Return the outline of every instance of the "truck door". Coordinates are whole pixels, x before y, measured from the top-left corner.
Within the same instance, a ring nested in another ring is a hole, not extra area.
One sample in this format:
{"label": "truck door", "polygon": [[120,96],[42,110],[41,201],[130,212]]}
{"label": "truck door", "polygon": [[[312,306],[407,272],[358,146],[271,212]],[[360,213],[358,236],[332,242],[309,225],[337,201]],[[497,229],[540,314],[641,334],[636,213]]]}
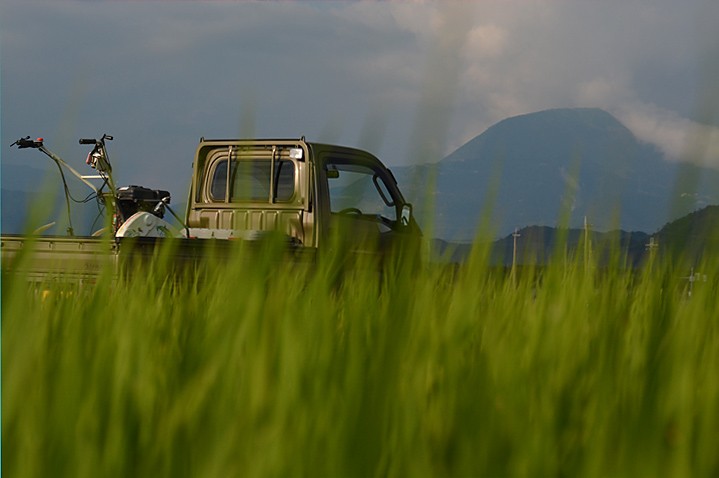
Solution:
{"label": "truck door", "polygon": [[405,203],[393,177],[375,158],[347,153],[329,152],[322,156],[320,181],[326,197],[327,233],[330,237],[340,236],[342,241],[355,249],[385,250],[406,239],[410,234],[410,218],[408,213],[409,205]]}

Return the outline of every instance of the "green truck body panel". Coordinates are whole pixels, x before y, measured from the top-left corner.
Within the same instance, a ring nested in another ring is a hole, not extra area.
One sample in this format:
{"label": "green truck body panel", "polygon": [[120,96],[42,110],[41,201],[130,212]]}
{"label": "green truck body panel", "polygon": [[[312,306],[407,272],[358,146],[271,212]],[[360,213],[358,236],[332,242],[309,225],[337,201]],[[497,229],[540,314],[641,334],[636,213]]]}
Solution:
{"label": "green truck body panel", "polygon": [[[253,241],[270,233],[285,235],[292,247],[316,250],[328,247],[333,234],[342,229],[359,250],[363,244],[379,244],[383,247],[391,247],[399,242],[417,239],[421,233],[390,171],[372,154],[358,149],[293,139],[207,140],[203,138],[198,145],[193,162],[193,172],[184,219],[187,238],[178,239],[189,243],[183,247],[186,257],[203,248],[196,245],[206,239],[236,239]],[[2,262],[4,270],[16,269],[20,264],[30,279],[44,279],[62,276],[82,279],[96,275],[107,263],[115,264],[127,247],[121,238],[39,236],[31,238],[15,235],[2,235]],[[31,259],[22,261],[20,251],[32,249]],[[146,249],[154,247],[157,241],[141,241]]]}
{"label": "green truck body panel", "polygon": [[3,235],[1,239],[2,269],[7,270],[12,268],[13,272],[22,274],[31,281],[62,279],[92,280],[103,268],[116,262],[118,245],[115,241],[93,237],[41,236],[29,238],[18,235]]}

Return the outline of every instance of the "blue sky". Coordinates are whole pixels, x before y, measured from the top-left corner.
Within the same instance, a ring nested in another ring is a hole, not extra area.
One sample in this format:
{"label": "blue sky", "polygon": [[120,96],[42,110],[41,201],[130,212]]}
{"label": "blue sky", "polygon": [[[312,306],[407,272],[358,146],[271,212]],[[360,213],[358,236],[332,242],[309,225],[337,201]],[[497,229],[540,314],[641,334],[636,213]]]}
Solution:
{"label": "blue sky", "polygon": [[719,96],[715,83],[719,69],[719,3],[708,0],[509,1],[455,2],[133,2],[4,0],[0,7],[0,90],[3,164],[47,165],[41,154],[13,149],[7,146],[20,136],[43,136],[48,146],[80,169],[87,149],[77,144],[77,138],[113,134],[110,152],[119,183],[170,189],[176,202],[184,199],[194,151],[199,137],[306,137],[310,140],[338,143],[370,150],[391,165],[436,161],[504,118],[555,107],[602,107],[616,116],[641,139],[659,145],[671,160],[691,158],[719,167]]}

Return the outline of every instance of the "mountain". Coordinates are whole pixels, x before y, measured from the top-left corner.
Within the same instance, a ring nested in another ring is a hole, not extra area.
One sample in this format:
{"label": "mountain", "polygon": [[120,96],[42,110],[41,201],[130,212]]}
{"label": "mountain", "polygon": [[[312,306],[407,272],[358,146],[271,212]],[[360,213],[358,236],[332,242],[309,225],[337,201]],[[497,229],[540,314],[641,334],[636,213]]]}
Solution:
{"label": "mountain", "polygon": [[[567,252],[570,256],[581,257],[585,252],[585,247],[595,263],[601,266],[607,265],[615,252],[620,251],[622,263],[634,267],[638,266],[644,258],[646,247],[650,240],[650,235],[643,232],[629,232],[618,230],[606,232],[589,231],[588,237],[583,229],[559,229],[547,226],[528,226],[492,242],[490,246],[489,263],[493,266],[510,267],[516,256],[516,264],[520,266],[530,266],[545,265],[550,263],[560,244],[562,253]],[[472,244],[434,240],[431,246],[434,261],[461,263],[467,260],[472,249]],[[516,235],[516,252],[515,249],[515,233]]]}
{"label": "mountain", "polygon": [[32,193],[27,191],[5,188],[0,189],[0,201],[2,205],[0,213],[0,230],[3,233],[19,233],[23,231],[26,225],[28,214],[28,204],[32,202]]}
{"label": "mountain", "polygon": [[691,266],[698,265],[706,250],[710,250],[715,253],[719,250],[719,206],[708,206],[671,222],[662,227],[654,236],[660,253],[664,255],[670,255],[673,259],[685,262]]}
{"label": "mountain", "polygon": [[[393,169],[406,195],[414,204],[419,218],[434,224],[434,236],[456,241],[472,241],[481,218],[488,221],[492,231],[500,237],[519,227],[534,225],[581,228],[586,215],[594,230],[655,230],[668,220],[719,201],[716,192],[719,181],[719,172],[684,163],[667,161],[655,147],[639,141],[621,122],[605,111],[592,108],[548,110],[505,119],[468,142],[436,164]],[[436,186],[431,195],[433,205],[427,206],[427,185],[433,176]],[[679,178],[690,179],[685,185]],[[434,214],[427,213],[434,207]]]}
{"label": "mountain", "polygon": [[[618,230],[606,232],[589,231],[588,236],[583,229],[561,230],[544,226],[531,226],[517,231],[516,261],[518,265],[534,265],[547,264],[556,252],[558,244],[564,244],[569,252],[580,257],[586,252],[600,266],[608,264],[612,257],[612,253],[619,251],[627,265],[636,266],[641,263],[650,236],[643,232],[629,232]],[[493,264],[503,264],[509,267],[512,263],[514,250],[514,236],[511,234],[494,242],[492,260]]]}
{"label": "mountain", "polygon": [[50,172],[47,168],[43,169],[26,165],[9,164],[4,162],[0,166],[0,177],[1,181],[0,198],[1,205],[0,216],[0,228],[3,232],[16,233],[22,232],[26,225],[30,204],[42,189],[43,179],[48,177]]}
{"label": "mountain", "polygon": [[[655,244],[657,256],[687,269],[701,266],[708,253],[713,260],[719,250],[719,206],[708,206],[668,223],[653,233],[618,231],[602,232],[589,230],[588,241],[590,253],[600,266],[607,264],[612,252],[620,252],[624,264],[635,267],[647,260],[651,244]],[[514,257],[516,240],[516,264],[522,266],[547,265],[561,244],[560,250],[579,257],[584,253],[587,239],[584,229],[561,229],[545,226],[528,226],[491,242],[489,261],[492,266],[511,266]],[[461,263],[467,260],[472,250],[473,243],[455,243],[435,238],[430,245],[434,261]]]}
{"label": "mountain", "polygon": [[[50,164],[43,168],[33,166],[2,163],[0,170],[1,179],[0,200],[1,204],[0,215],[0,230],[4,233],[21,233],[34,230],[51,222],[55,222],[54,226],[46,230],[45,234],[65,234],[67,226],[67,209],[61,181],[57,168]],[[84,204],[71,202],[72,222],[76,234],[89,234],[97,228],[99,211],[96,201],[92,200]],[[84,199],[90,191],[72,177],[66,174],[72,196],[78,200]]]}

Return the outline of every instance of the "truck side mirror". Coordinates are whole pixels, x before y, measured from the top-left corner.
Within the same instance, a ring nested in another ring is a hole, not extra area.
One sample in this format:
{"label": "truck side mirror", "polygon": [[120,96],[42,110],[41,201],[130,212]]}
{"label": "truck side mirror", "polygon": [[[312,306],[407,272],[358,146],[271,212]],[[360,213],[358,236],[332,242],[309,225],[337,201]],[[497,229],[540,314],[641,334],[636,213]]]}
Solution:
{"label": "truck side mirror", "polygon": [[410,225],[412,214],[412,204],[406,203],[402,206],[401,213],[400,222],[401,226],[406,227]]}

